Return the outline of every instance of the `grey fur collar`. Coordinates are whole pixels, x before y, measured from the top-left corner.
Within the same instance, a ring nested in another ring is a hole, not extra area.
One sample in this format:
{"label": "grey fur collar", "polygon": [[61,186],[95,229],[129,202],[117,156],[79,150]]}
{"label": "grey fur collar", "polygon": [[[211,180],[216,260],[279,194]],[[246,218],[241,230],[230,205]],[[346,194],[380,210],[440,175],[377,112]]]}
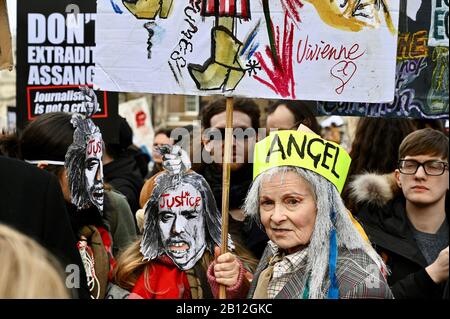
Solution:
{"label": "grey fur collar", "polygon": [[396,183],[395,178],[393,173],[389,174],[380,175],[372,173],[364,173],[366,174],[357,175],[349,182],[350,192],[350,196],[357,204],[366,203],[373,204],[379,206],[384,206],[388,202],[393,199],[400,190]]}

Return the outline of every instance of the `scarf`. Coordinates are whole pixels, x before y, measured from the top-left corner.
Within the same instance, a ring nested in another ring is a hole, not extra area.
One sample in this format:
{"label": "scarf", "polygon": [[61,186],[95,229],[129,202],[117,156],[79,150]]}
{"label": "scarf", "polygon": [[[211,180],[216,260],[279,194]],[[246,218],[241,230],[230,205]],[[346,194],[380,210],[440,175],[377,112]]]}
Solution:
{"label": "scarf", "polygon": [[189,283],[186,274],[176,266],[168,256],[164,255],[148,264],[143,273],[141,274],[131,292],[137,294],[145,299],[190,299],[191,297]]}
{"label": "scarf", "polygon": [[[242,206],[250,186],[253,180],[253,164],[245,164],[239,170],[230,172],[230,186],[229,205],[229,209],[236,209]],[[210,186],[218,207],[220,208],[222,204],[222,167],[214,164],[206,165],[202,174]]]}
{"label": "scarf", "polygon": [[186,271],[179,269],[167,255],[160,255],[157,259],[150,262],[138,279],[131,292],[137,294],[145,299],[203,299],[212,298],[212,294],[206,279],[206,274],[199,261],[193,268]]}

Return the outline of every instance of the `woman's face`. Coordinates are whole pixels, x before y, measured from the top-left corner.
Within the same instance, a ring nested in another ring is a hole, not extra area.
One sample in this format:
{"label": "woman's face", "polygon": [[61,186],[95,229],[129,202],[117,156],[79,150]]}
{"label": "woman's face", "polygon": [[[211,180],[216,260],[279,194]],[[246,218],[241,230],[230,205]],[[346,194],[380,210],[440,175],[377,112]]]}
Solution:
{"label": "woman's face", "polygon": [[260,190],[259,203],[259,209],[262,223],[269,238],[279,247],[288,251],[288,253],[292,253],[298,250],[303,246],[309,244],[314,229],[317,212],[315,197],[308,183],[295,172],[288,172],[284,174],[278,174],[271,177],[266,177],[262,182]]}
{"label": "woman's face", "polygon": [[289,110],[285,104],[282,104],[277,107],[275,111],[267,116],[267,130],[273,129],[284,130],[296,130],[298,125],[295,119],[295,115]]}

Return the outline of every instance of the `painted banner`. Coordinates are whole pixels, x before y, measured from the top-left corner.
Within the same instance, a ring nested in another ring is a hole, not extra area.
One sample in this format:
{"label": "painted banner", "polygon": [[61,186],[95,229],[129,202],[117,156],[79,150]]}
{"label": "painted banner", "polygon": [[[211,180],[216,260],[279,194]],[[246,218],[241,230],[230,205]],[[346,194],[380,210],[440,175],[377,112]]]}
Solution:
{"label": "painted banner", "polygon": [[166,94],[243,96],[247,97],[342,101],[391,102],[394,96],[395,76],[395,61],[399,8],[399,0],[338,0],[334,1],[312,0],[161,0],[97,0],[96,48],[94,53],[96,64],[94,80],[95,87],[107,91],[160,93]]}
{"label": "painted banner", "polygon": [[133,131],[133,143],[142,149],[146,154],[151,154],[153,147],[154,132],[152,124],[151,117],[150,108],[145,97],[133,100],[123,103],[119,104],[119,114],[126,119]]}
{"label": "painted banner", "polygon": [[328,102],[318,102],[318,114],[327,115],[332,114],[354,116],[385,117],[403,117],[433,119],[442,119],[449,118],[449,40],[448,36],[449,22],[448,14],[449,0],[408,0],[403,3],[400,18],[400,33],[398,41],[395,94],[394,103],[377,103],[373,104],[345,102],[340,103]]}
{"label": "painted banner", "polygon": [[[93,50],[95,46],[95,40],[96,0],[42,0],[38,1],[17,1],[18,18],[17,29],[17,124],[19,129],[23,128],[27,122],[40,115],[51,112],[85,112],[85,104],[83,95],[79,90],[80,85],[87,85],[92,86],[94,69]],[[110,143],[118,141],[117,129],[118,125],[118,94],[96,91],[97,98],[101,109],[93,118],[94,122],[101,128],[104,140]]]}

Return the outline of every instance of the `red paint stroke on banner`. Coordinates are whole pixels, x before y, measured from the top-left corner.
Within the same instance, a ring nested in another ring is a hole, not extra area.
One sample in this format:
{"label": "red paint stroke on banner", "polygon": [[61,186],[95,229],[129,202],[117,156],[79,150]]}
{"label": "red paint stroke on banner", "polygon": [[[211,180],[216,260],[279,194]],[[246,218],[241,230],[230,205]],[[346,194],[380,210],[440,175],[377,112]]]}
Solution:
{"label": "red paint stroke on banner", "polygon": [[330,74],[334,77],[338,79],[341,83],[335,90],[336,94],[342,94],[345,88],[346,84],[350,81],[357,70],[357,67],[355,63],[351,61],[347,61],[343,60],[334,65],[330,71]]}
{"label": "red paint stroke on banner", "polygon": [[[254,53],[262,68],[269,78],[270,82],[256,75],[253,77],[257,80],[268,87],[276,93],[284,97],[291,97],[295,99],[295,82],[293,68],[293,49],[294,29],[294,25],[288,17],[288,13],[286,11],[284,22],[283,39],[280,38],[280,33],[279,26],[276,27],[275,42],[276,53],[277,57],[276,58],[271,50],[270,46],[266,46],[265,51],[268,61],[266,61],[261,52]],[[269,61],[271,65],[269,67]]]}
{"label": "red paint stroke on banner", "polygon": [[234,13],[236,9],[236,5],[235,1],[237,0],[230,0],[229,3],[228,12],[232,12]]}
{"label": "red paint stroke on banner", "polygon": [[[207,16],[226,17],[233,17],[242,18],[246,20],[250,18],[250,7],[249,0],[240,0],[240,7],[237,0],[203,0],[202,5],[203,6],[202,10],[203,14]],[[191,5],[193,1],[191,0]]]}
{"label": "red paint stroke on banner", "polygon": [[247,19],[251,18],[250,17],[250,5],[248,1],[241,0],[241,14],[242,18]]}
{"label": "red paint stroke on banner", "polygon": [[225,4],[226,1],[221,0],[219,5],[220,7],[219,11],[220,15],[224,15],[226,13],[225,6],[226,2]]}
{"label": "red paint stroke on banner", "polygon": [[284,10],[289,16],[292,20],[298,23],[300,23],[301,22],[299,10],[303,7],[303,3],[299,0],[281,0],[281,3]]}

